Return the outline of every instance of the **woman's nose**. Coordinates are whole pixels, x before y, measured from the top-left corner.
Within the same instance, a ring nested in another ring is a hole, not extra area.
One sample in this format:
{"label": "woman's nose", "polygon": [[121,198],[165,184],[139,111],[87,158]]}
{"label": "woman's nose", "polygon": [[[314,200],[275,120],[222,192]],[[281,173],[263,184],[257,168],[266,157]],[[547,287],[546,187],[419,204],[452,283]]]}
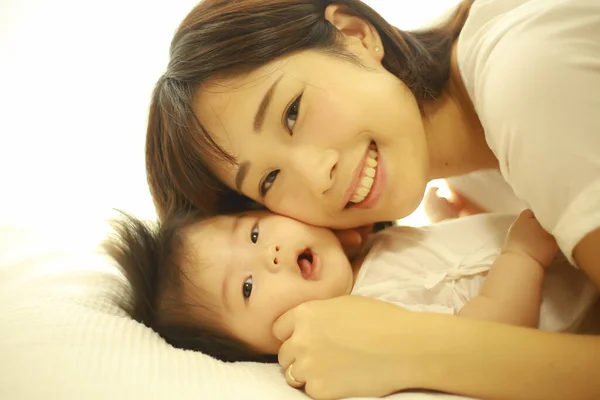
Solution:
{"label": "woman's nose", "polygon": [[313,148],[306,147],[301,149],[295,149],[290,158],[294,168],[300,176],[302,180],[302,185],[310,190],[317,196],[321,196],[327,192],[333,185],[334,181],[334,174],[339,158],[338,152],[330,149],[326,150],[322,150]]}

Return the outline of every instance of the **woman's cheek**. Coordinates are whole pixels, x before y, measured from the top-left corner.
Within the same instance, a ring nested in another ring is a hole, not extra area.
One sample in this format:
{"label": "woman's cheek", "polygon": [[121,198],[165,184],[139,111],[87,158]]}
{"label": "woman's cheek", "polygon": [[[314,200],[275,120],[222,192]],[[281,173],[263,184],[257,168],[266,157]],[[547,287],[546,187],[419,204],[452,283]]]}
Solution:
{"label": "woman's cheek", "polygon": [[347,137],[348,133],[352,132],[351,126],[353,121],[344,111],[346,107],[341,101],[336,101],[329,95],[324,94],[315,96],[306,110],[304,124],[302,135],[309,139],[315,139],[321,145],[335,144]]}

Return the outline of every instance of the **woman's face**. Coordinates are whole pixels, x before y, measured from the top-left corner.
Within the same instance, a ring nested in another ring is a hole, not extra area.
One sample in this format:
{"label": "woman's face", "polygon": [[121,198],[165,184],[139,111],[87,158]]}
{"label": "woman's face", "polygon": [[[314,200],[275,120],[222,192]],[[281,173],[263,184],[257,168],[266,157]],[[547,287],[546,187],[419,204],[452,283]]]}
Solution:
{"label": "woman's face", "polygon": [[382,67],[378,59],[356,39],[350,39],[348,49],[360,58],[367,68],[317,51],[305,51],[282,58],[243,76],[216,79],[200,88],[195,97],[195,112],[216,142],[237,159],[237,166],[215,161],[213,170],[226,185],[263,204],[272,211],[310,224],[335,228],[348,228],[384,220],[398,219],[409,214],[420,204],[428,177],[428,155],[421,113],[413,95],[401,81]]}

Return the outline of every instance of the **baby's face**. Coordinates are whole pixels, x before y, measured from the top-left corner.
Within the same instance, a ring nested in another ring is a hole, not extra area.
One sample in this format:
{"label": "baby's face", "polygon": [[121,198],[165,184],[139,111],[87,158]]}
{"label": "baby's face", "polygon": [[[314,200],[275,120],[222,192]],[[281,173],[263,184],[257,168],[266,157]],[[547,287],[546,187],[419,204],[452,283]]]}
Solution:
{"label": "baby's face", "polygon": [[218,217],[205,221],[190,229],[188,237],[198,266],[189,266],[185,272],[191,283],[206,292],[213,303],[224,327],[237,338],[264,354],[277,354],[281,343],[272,335],[272,325],[282,314],[300,304],[312,300],[326,299],[349,294],[353,284],[353,275],[351,266],[336,236],[328,229],[311,226],[292,219],[267,212],[250,212],[245,214]]}

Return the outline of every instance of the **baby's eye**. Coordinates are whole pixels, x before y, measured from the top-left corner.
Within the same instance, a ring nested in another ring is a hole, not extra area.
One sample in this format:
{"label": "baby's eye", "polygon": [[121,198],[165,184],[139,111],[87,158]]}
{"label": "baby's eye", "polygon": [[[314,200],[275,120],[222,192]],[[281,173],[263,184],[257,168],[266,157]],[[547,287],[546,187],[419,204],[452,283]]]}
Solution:
{"label": "baby's eye", "polygon": [[253,226],[250,237],[252,242],[253,243],[257,243],[259,236],[259,231],[258,224],[257,224]]}
{"label": "baby's eye", "polygon": [[252,277],[249,277],[244,283],[242,289],[242,293],[244,298],[246,299],[250,298],[252,291],[253,286],[253,282]]}
{"label": "baby's eye", "polygon": [[286,113],[286,126],[291,135],[292,133],[293,135],[293,129],[297,120],[299,112],[300,102],[302,98],[302,95],[301,95],[291,104]]}
{"label": "baby's eye", "polygon": [[260,191],[261,196],[264,197],[273,184],[278,175],[280,171],[279,170],[275,170],[271,172],[270,172],[261,184]]}

